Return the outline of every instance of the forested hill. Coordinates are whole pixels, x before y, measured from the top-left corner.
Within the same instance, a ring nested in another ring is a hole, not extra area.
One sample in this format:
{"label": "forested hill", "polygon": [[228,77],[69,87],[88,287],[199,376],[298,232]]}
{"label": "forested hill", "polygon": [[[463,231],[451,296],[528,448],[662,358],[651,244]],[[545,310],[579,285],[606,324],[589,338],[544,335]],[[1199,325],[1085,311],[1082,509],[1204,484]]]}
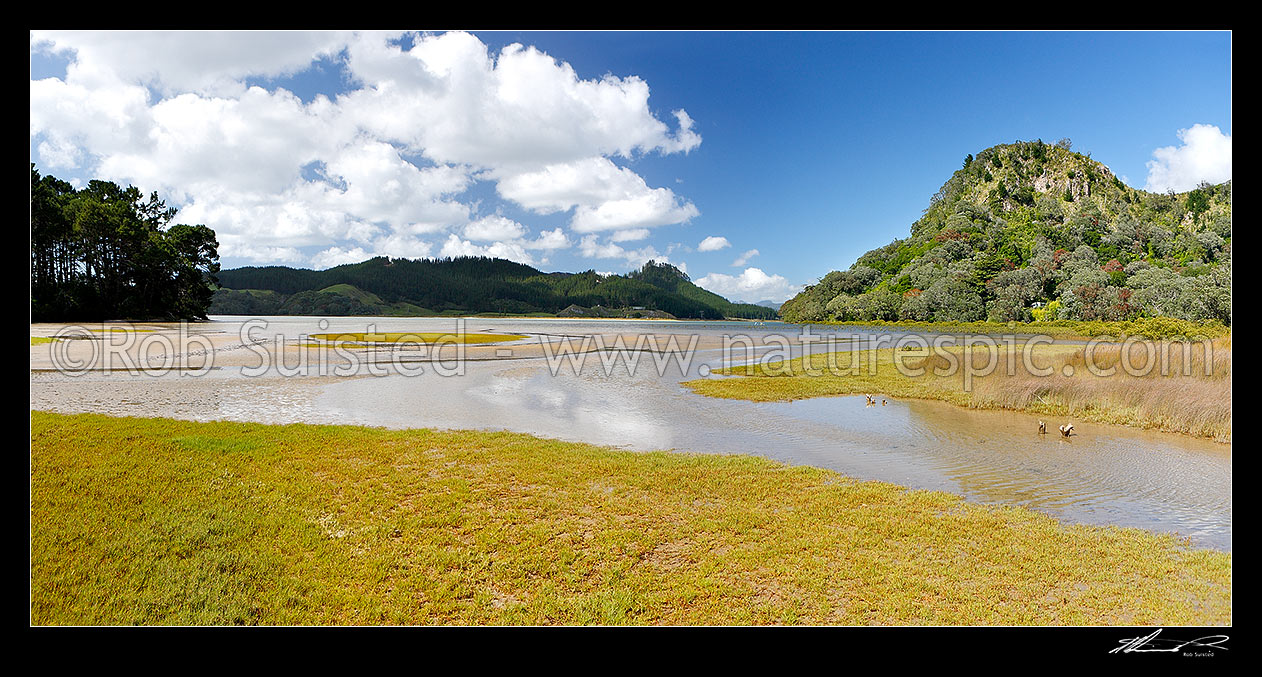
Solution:
{"label": "forested hill", "polygon": [[572,306],[657,310],[680,318],[721,319],[725,317],[775,319],[776,310],[750,304],[736,304],[694,285],[685,273],[670,265],[651,261],[630,275],[601,275],[592,270],[580,273],[544,273],[532,267],[501,259],[469,257],[428,260],[378,258],[319,271],[276,266],[239,268],[219,272],[219,283],[210,314],[266,314],[419,315],[492,312],[517,314],[556,313]]}
{"label": "forested hill", "polygon": [[864,254],[846,271],[833,271],[781,307],[782,318],[794,322],[887,320],[949,321],[1126,320],[1141,316],[1167,316],[1190,320],[1215,319],[1231,324],[1231,182],[1201,186],[1186,193],[1155,194],[1126,186],[1106,166],[1072,150],[1067,140],[1051,146],[1038,141],[999,145],[969,156],[932,199],[922,217],[912,224],[910,236]]}

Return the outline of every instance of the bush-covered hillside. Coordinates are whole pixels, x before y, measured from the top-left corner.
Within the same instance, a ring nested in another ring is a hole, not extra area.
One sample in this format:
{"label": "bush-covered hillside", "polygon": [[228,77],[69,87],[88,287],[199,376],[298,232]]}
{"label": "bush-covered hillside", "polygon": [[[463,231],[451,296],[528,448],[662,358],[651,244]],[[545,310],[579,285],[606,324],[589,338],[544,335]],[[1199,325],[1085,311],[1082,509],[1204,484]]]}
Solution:
{"label": "bush-covered hillside", "polygon": [[1072,152],[1067,139],[1052,146],[1039,141],[999,145],[970,156],[933,197],[923,216],[912,225],[910,236],[864,254],[846,271],[833,271],[781,306],[782,319],[795,322],[899,320],[936,321],[1127,320],[1144,316],[1164,316],[1190,320],[1216,320],[1231,324],[1231,183],[1201,186],[1184,194],[1156,194],[1125,186],[1108,168],[1088,156]]}
{"label": "bush-covered hillside", "polygon": [[528,266],[505,260],[479,257],[427,260],[377,258],[320,271],[275,266],[239,268],[220,272],[218,280],[222,288],[215,293],[211,314],[364,315],[425,315],[447,312],[532,314],[555,313],[573,305],[585,307],[640,308],[664,312],[679,318],[720,319],[725,317],[773,319],[777,311],[753,304],[734,304],[693,284],[685,273],[666,263],[647,262],[640,270],[626,275],[601,275],[592,270],[580,273],[545,273]]}

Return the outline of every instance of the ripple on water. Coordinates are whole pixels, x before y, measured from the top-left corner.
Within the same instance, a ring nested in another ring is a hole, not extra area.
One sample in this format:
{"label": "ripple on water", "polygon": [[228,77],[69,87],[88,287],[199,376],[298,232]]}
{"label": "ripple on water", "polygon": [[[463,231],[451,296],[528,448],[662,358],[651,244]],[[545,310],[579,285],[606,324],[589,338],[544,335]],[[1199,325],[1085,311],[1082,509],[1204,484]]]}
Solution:
{"label": "ripple on water", "polygon": [[[647,357],[633,376],[620,367],[610,377],[594,369],[550,375],[543,361],[469,363],[464,377],[440,378],[434,375],[349,378],[241,378],[228,368],[200,378],[31,374],[31,408],[184,418],[248,420],[272,423],[304,422],[413,427],[503,429],[633,449],[756,454],[784,462],[829,468],[850,476],[959,493],[973,501],[1027,506],[1072,522],[1132,526],[1177,533],[1202,546],[1231,549],[1231,447],[1185,437],[1075,421],[1079,434],[1072,439],[1036,434],[1037,417],[1017,413],[970,410],[938,402],[890,400],[887,406],[866,407],[863,396],[760,403],[706,398],[678,386],[683,378],[674,366],[662,377]],[[421,331],[437,325],[435,321],[378,320],[378,329]],[[297,318],[280,323],[288,331],[312,331],[316,318]],[[549,331],[529,323],[496,320],[496,330]],[[328,330],[363,330],[364,321],[342,318]],[[567,331],[577,333],[602,323],[567,324]],[[617,331],[637,330],[619,322]]]}

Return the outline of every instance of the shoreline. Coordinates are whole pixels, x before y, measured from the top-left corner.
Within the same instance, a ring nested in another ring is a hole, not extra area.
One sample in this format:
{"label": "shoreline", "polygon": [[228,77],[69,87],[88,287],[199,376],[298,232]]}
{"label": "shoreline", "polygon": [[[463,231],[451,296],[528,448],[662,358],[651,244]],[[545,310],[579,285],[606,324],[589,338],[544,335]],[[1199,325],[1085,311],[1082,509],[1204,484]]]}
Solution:
{"label": "shoreline", "polygon": [[[737,365],[713,371],[714,378],[693,379],[680,384],[700,396],[758,402],[790,401],[820,397],[855,395],[871,395],[944,402],[967,409],[1009,411],[1052,417],[1068,417],[1095,423],[1184,435],[1228,445],[1232,443],[1231,424],[1196,427],[1184,420],[1145,414],[1143,409],[1114,403],[1106,393],[1087,403],[1067,403],[1056,400],[1049,402],[1036,392],[1025,406],[1006,406],[997,400],[980,397],[976,390],[966,391],[958,389],[944,379],[930,380],[928,374],[919,378],[911,378],[897,372],[892,364],[894,349],[862,350],[860,356],[875,355],[877,369],[875,375],[864,373],[842,375],[797,373],[798,369],[824,368],[816,363],[826,361],[829,355],[849,355],[849,353],[814,354],[809,368],[803,368],[803,357],[788,360],[789,374],[767,374],[764,364]],[[1226,396],[1230,418],[1230,380],[1228,376]]]}
{"label": "shoreline", "polygon": [[[890,397],[941,401],[972,409],[1005,410],[1173,433],[1230,445],[1230,375],[1218,381],[1220,390],[1197,395],[1203,399],[1210,396],[1227,402],[1226,421],[1196,423],[1177,411],[1144,411],[1148,404],[1133,401],[1117,404],[1106,388],[1069,402],[1058,402],[1054,389],[1068,382],[1056,373],[1037,384],[1017,384],[1030,391],[1023,401],[1006,397],[994,387],[982,398],[975,389],[964,393],[959,384],[926,377],[911,379],[895,372],[887,360],[893,349],[879,349],[878,376],[850,375],[762,374],[763,366],[735,365],[713,371],[712,377],[681,381],[680,385],[701,396],[752,401],[789,401],[812,397],[880,393]],[[524,339],[497,343],[468,342],[464,359],[470,361],[501,361],[546,358],[542,342],[565,348],[577,355],[598,353],[602,349],[577,345],[588,333],[577,335],[529,335],[539,340]],[[194,332],[215,349],[215,366],[240,367],[258,358],[235,335],[219,331]],[[32,373],[53,370],[52,342],[46,336],[63,325],[32,325],[29,366]],[[72,357],[93,357],[92,341],[76,341],[56,349]],[[322,348],[288,342],[264,344],[271,356]],[[686,339],[687,335],[646,333],[600,334],[607,339],[621,339],[629,347],[641,335]],[[160,338],[169,334],[172,328],[152,324],[132,327],[136,336]],[[1035,354],[1060,354],[1073,344],[1060,342],[1036,348]],[[702,337],[696,350],[715,349],[721,345],[716,337]],[[178,361],[194,357],[176,357],[170,368],[195,370],[197,365]],[[138,354],[142,340],[127,348],[131,359],[147,364]],[[1177,379],[1137,378],[1132,381],[1139,386],[1154,386],[1156,381]],[[1179,379],[1187,386],[1209,387],[1202,378]],[[110,327],[100,334],[102,338],[124,334],[122,328]],[[1230,337],[1213,342],[1225,344],[1228,370],[1230,363]],[[801,368],[803,357],[795,357],[788,362]],[[814,361],[824,360],[829,353],[815,353]],[[551,318],[558,320],[584,322],[576,318]],[[1195,405],[1199,400],[1193,397],[1183,403]],[[511,355],[500,354],[504,347],[513,350]],[[655,322],[682,322],[678,320],[651,320]],[[600,320],[613,329],[619,325]],[[1085,371],[1077,380],[1086,382]],[[511,333],[511,325],[501,328]]]}

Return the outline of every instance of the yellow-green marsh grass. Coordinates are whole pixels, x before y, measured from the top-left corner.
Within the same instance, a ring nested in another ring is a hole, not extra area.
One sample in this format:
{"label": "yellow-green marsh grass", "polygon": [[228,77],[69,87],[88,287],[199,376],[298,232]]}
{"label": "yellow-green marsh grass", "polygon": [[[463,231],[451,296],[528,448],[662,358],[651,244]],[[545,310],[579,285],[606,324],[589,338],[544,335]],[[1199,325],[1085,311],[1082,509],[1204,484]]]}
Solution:
{"label": "yellow-green marsh grass", "polygon": [[[683,384],[700,394],[720,398],[774,401],[849,394],[881,394],[894,397],[942,400],[971,408],[1015,410],[1194,435],[1222,442],[1231,442],[1231,337],[1227,336],[1205,343],[1135,341],[1129,344],[1097,344],[1089,346],[1032,345],[1029,364],[1023,357],[1024,344],[1008,347],[1001,343],[994,354],[983,346],[970,351],[974,372],[959,368],[945,376],[952,358],[963,366],[962,347],[947,348],[918,356],[896,355],[895,349],[810,356],[809,364],[801,358],[764,364],[743,365],[714,371],[729,378],[691,380]],[[1166,360],[1166,366],[1141,373],[1148,359]],[[1122,365],[1122,345],[1126,345],[1129,371]],[[995,360],[997,368],[984,375],[977,375]],[[1086,365],[1089,348],[1094,372]],[[1044,377],[1032,372],[1050,369]],[[1205,356],[1212,356],[1207,373]],[[900,371],[896,359],[907,369]]]}
{"label": "yellow-green marsh grass", "polygon": [[504,342],[526,338],[524,335],[487,333],[397,332],[375,333],[350,332],[346,333],[325,333],[309,335],[312,340],[334,343],[380,343],[395,344],[400,343],[437,344],[474,344]]}
{"label": "yellow-green marsh grass", "polygon": [[31,336],[31,345],[39,345],[51,343],[57,340],[99,340],[117,335],[123,335],[131,333],[153,333],[155,329],[123,327],[107,327],[103,329],[87,329],[82,332],[71,332],[61,336]]}
{"label": "yellow-green marsh grass", "polygon": [[1026,509],[974,505],[952,495],[849,479],[827,470],[778,464],[757,457],[630,452],[509,433],[374,429],[361,427],[192,422],[33,412],[31,462],[31,623],[44,624],[1123,624],[1151,625],[1226,624],[1231,622],[1231,556],[1141,530],[1066,525]]}

